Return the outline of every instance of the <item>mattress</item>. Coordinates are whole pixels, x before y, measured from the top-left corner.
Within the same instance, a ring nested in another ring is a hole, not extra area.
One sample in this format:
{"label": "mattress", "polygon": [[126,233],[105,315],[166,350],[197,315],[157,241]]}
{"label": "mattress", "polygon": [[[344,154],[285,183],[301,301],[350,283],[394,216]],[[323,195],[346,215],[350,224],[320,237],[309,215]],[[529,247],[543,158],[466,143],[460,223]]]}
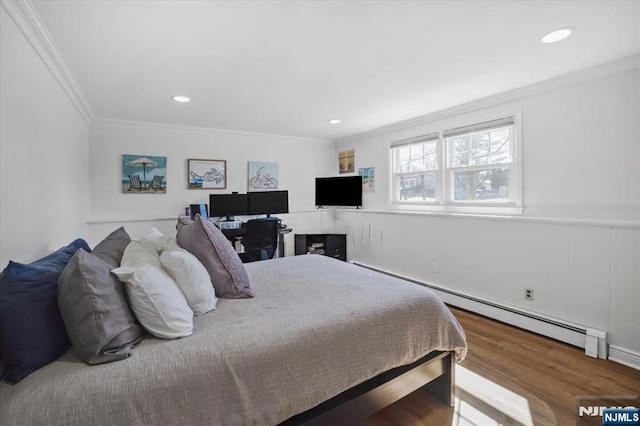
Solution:
{"label": "mattress", "polygon": [[84,364],[71,349],[56,361],[31,374],[16,385],[0,383],[0,423],[8,425],[178,425],[191,424],[246,425],[272,425],[304,411],[386,370],[411,363],[432,351],[453,351],[457,359],[463,359],[467,351],[464,332],[451,312],[433,292],[418,285],[323,256],[305,255],[246,264],[255,297],[250,299],[220,299],[216,310],[195,319],[193,336],[176,340],[162,340],[147,335],[134,350],[133,356],[123,361],[91,366]]}

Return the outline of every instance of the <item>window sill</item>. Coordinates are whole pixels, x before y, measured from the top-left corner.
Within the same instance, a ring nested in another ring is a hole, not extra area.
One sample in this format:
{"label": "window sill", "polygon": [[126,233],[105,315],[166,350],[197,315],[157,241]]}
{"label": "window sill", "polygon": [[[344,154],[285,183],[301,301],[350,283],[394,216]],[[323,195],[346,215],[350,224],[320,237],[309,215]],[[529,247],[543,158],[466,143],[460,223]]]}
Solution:
{"label": "window sill", "polygon": [[395,211],[452,214],[478,215],[501,216],[522,216],[524,212],[524,207],[494,205],[490,206],[468,205],[432,205],[422,204],[418,205],[406,204],[398,204],[389,204],[389,209]]}
{"label": "window sill", "polygon": [[[514,214],[510,215],[502,211],[502,214],[479,213],[443,211],[426,211],[423,205],[421,209],[400,209],[395,205],[389,205],[388,210],[360,209],[358,210],[354,209],[344,210],[339,213],[346,212],[358,214],[372,214],[411,215],[429,217],[436,217],[466,219],[472,219],[502,221],[509,221],[527,223],[534,223],[564,225],[598,227],[624,229],[636,229],[640,230],[640,221],[626,220],[606,220],[558,217],[538,217],[526,216],[522,214]],[[523,210],[523,208],[515,208],[511,208]]]}

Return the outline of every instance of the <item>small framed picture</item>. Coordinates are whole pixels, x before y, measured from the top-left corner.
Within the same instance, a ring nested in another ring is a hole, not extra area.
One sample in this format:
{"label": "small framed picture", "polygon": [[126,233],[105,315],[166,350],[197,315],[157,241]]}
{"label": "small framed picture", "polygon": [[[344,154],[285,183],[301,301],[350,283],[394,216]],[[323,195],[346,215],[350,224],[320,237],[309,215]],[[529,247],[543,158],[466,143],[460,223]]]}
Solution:
{"label": "small framed picture", "polygon": [[247,192],[268,191],[278,189],[279,169],[279,163],[271,162],[264,162],[248,161],[248,183]]}
{"label": "small framed picture", "polygon": [[363,192],[375,192],[375,167],[368,167],[366,168],[359,168],[358,171],[359,175],[363,177],[362,181],[363,183]]}
{"label": "small framed picture", "polygon": [[226,170],[226,160],[193,159],[188,159],[187,174],[188,189],[225,189],[227,185]]}
{"label": "small framed picture", "polygon": [[354,154],[354,149],[340,151],[338,156],[339,164],[339,174],[346,173],[350,173],[354,172],[354,165],[355,163],[354,159],[355,155]]}

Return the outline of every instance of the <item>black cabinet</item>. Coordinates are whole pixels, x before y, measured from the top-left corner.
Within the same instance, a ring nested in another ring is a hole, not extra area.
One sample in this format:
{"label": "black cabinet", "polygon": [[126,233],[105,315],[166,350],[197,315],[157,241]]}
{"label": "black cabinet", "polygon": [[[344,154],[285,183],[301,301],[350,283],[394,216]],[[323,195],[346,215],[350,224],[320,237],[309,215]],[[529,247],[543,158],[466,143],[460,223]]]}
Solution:
{"label": "black cabinet", "polygon": [[327,256],[346,261],[346,234],[295,234],[295,255],[306,254],[318,254]]}

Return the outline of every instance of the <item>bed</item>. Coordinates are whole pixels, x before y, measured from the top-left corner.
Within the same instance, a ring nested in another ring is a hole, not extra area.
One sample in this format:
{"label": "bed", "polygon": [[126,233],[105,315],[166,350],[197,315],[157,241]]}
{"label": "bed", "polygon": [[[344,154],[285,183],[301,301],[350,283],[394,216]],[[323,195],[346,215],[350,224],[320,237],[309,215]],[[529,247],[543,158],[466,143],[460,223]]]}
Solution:
{"label": "bed", "polygon": [[71,349],[56,361],[33,373],[17,384],[0,383],[0,423],[8,425],[126,425],[245,424],[266,425],[332,422],[364,416],[434,379],[437,391],[444,401],[450,403],[454,359],[463,359],[467,351],[464,333],[454,316],[434,293],[418,285],[323,256],[305,255],[246,264],[254,297],[243,299],[220,299],[216,310],[194,319],[194,333],[190,337],[168,341],[146,336],[135,348],[133,355],[126,360],[93,366],[84,365]]}

